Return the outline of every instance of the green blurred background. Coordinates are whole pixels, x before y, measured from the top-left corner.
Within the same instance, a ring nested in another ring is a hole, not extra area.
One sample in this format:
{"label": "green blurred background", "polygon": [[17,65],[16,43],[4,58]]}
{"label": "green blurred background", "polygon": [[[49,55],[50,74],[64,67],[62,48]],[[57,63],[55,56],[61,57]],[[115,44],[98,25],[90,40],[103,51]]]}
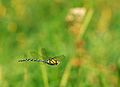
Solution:
{"label": "green blurred background", "polygon": [[[0,87],[119,87],[120,79],[120,11],[119,0],[0,0]],[[61,63],[57,66],[51,66],[46,64],[40,63],[33,63],[29,62],[23,63],[17,63],[20,58],[40,57],[30,53],[38,52],[40,55],[41,53],[40,48],[45,48],[48,54],[46,55],[52,56],[65,55],[65,58],[61,60]]]}

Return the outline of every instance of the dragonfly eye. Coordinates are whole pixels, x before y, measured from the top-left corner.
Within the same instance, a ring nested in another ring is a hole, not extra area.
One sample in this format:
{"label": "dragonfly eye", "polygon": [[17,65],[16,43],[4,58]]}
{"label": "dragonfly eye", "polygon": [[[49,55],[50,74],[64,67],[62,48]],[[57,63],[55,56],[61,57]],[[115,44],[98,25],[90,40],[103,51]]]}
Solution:
{"label": "dragonfly eye", "polygon": [[57,64],[60,64],[60,61],[57,61]]}

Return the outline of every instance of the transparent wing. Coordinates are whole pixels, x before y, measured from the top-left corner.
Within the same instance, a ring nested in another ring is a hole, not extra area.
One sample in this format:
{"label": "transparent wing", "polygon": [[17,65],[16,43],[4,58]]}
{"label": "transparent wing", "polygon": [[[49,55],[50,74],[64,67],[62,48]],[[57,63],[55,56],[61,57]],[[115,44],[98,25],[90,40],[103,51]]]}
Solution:
{"label": "transparent wing", "polygon": [[44,61],[46,61],[52,58],[53,58],[59,61],[63,60],[65,57],[64,55],[55,56],[51,57],[47,55],[47,50],[46,52],[45,48],[42,48],[41,50],[42,56]]}
{"label": "transparent wing", "polygon": [[31,57],[34,58],[38,58],[39,55],[38,52],[34,51],[30,51]]}
{"label": "transparent wing", "polygon": [[44,47],[43,49],[42,47],[41,52],[43,59],[47,59],[48,57],[47,52]]}
{"label": "transparent wing", "polygon": [[65,58],[65,56],[63,55],[58,56],[52,57],[60,61],[61,60]]}

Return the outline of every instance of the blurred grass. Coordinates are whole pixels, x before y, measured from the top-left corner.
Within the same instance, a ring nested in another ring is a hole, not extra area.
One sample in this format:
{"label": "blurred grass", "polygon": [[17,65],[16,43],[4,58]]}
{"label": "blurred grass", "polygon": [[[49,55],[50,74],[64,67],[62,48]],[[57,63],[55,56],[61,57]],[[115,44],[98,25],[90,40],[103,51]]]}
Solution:
{"label": "blurred grass", "polygon": [[[96,0],[98,1],[90,0],[77,0],[79,1],[71,0],[32,0],[28,1],[24,0],[0,0],[0,87],[60,87],[119,87],[120,77],[120,44],[119,46],[120,40],[120,10],[119,1],[109,0]],[[56,66],[51,66],[41,63],[40,64],[36,63],[19,63],[16,61],[20,58],[24,58],[23,54],[27,54],[28,58],[33,56],[29,52],[32,50],[38,51],[39,54],[41,54],[40,49],[42,48],[46,48],[49,56],[55,56],[63,54],[65,55],[65,59],[63,59],[60,65]],[[70,24],[66,21],[66,17],[69,13],[70,9],[81,7],[87,9],[84,18],[79,21],[70,22]]]}

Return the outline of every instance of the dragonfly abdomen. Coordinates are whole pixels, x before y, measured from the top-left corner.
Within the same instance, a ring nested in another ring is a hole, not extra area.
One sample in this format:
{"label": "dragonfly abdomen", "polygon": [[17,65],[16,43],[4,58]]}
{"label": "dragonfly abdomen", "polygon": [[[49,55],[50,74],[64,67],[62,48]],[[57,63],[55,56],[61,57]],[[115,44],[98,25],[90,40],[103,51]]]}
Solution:
{"label": "dragonfly abdomen", "polygon": [[43,60],[37,59],[22,59],[17,62],[45,62]]}

